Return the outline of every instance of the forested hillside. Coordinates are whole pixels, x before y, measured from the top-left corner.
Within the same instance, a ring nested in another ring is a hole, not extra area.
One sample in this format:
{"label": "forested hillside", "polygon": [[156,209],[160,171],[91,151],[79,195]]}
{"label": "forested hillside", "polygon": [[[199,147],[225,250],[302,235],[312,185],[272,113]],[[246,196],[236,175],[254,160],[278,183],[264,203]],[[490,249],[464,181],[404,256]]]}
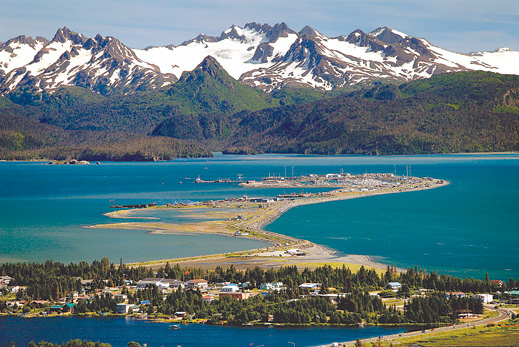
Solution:
{"label": "forested hillside", "polygon": [[148,161],[164,159],[170,160],[176,157],[190,157],[211,156],[211,152],[191,143],[170,138],[156,137],[119,132],[87,131],[67,131],[55,126],[40,123],[19,115],[13,114],[13,109],[0,109],[0,159],[15,160],[49,159],[62,160],[74,158],[80,160],[140,161]]}
{"label": "forested hillside", "polygon": [[212,58],[208,58],[193,71],[183,75],[177,84],[159,90],[144,92],[129,96],[104,97],[78,87],[61,88],[53,94],[43,94],[41,100],[33,100],[27,105],[19,105],[6,98],[0,98],[0,158],[5,159],[29,159],[33,158],[62,159],[73,157],[91,160],[150,160],[209,155],[212,150],[243,154],[267,152],[276,153],[361,154],[371,155],[503,151],[519,151],[519,77],[485,72],[461,72],[441,75],[400,85],[379,85],[370,89],[346,92],[334,98],[311,89],[285,89],[268,95],[239,83],[230,77]]}
{"label": "forested hillside", "polygon": [[156,128],[153,134],[190,139],[201,139],[225,151],[238,153],[283,152],[331,154],[401,154],[498,151],[510,151],[519,150],[519,77],[480,72],[465,72],[441,75],[400,85],[381,85],[368,90],[347,93],[337,97],[305,104],[265,109],[257,112],[243,111],[230,116],[226,114],[183,117],[176,116],[165,121]]}
{"label": "forested hillside", "polygon": [[[145,91],[129,95],[123,95],[108,97],[101,96],[83,88],[75,87],[63,87],[53,94],[43,94],[41,100],[17,100],[36,107],[27,115],[32,119],[37,121],[55,125],[68,130],[83,130],[127,132],[143,134],[148,134],[163,120],[175,115],[218,113],[232,114],[239,111],[246,110],[256,111],[265,108],[280,105],[279,100],[258,90],[241,84],[227,74],[213,58],[207,57],[196,69],[183,75],[178,82],[171,86],[152,91]],[[301,98],[292,94],[286,97],[281,93],[284,102],[292,102]],[[322,95],[317,92],[317,97]]]}

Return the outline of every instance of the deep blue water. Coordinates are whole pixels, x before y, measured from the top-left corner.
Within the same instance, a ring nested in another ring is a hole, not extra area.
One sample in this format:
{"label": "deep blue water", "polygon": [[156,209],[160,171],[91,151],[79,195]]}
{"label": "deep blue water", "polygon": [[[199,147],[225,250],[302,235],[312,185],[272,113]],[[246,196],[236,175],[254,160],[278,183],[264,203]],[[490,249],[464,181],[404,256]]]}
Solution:
{"label": "deep blue water", "polygon": [[[0,163],[0,262],[15,261],[43,261],[47,259],[64,262],[99,259],[105,256],[116,262],[122,257],[124,261],[148,260],[265,247],[263,242],[210,235],[149,235],[144,231],[86,229],[81,226],[122,221],[107,218],[102,214],[110,211],[110,200],[114,199],[117,204],[183,202],[242,196],[273,196],[283,191],[278,189],[248,191],[233,184],[193,184],[198,174],[203,179],[232,178],[255,179],[274,174],[283,176],[286,165],[287,175],[308,173],[348,172],[352,173],[389,172],[405,173],[405,166],[410,164],[412,175],[444,178],[452,183],[447,187],[426,191],[380,196],[299,207],[291,210],[269,226],[269,230],[308,239],[345,253],[370,255],[376,260],[404,267],[417,265],[428,270],[436,270],[455,275],[483,278],[487,271],[492,278],[519,278],[519,155],[513,154],[482,155],[391,156],[387,157],[271,155],[251,156],[220,156],[209,159],[190,159],[151,163],[105,163],[87,166],[61,166],[36,163]],[[167,221],[184,220],[178,215],[163,215],[152,215]]]}
{"label": "deep blue water", "polygon": [[135,341],[150,347],[171,346],[175,347],[180,345],[184,347],[197,346],[237,346],[292,346],[291,342],[298,346],[315,346],[336,341],[346,341],[406,332],[408,328],[399,327],[395,328],[370,327],[360,328],[314,327],[289,328],[277,327],[219,327],[198,324],[184,325],[178,330],[170,330],[168,324],[137,321],[130,318],[94,318],[60,317],[27,319],[16,317],[0,317],[0,347],[8,347],[11,341],[15,342],[17,347],[26,347],[31,340],[37,342],[43,340],[55,343],[61,343],[73,339],[97,341],[109,343],[114,347],[126,347],[129,341]]}

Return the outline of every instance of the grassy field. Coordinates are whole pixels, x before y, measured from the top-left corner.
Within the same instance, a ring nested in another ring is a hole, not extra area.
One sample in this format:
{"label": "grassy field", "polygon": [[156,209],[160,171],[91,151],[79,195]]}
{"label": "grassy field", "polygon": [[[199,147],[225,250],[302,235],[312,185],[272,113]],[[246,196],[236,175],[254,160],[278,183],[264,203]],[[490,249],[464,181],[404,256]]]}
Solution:
{"label": "grassy field", "polygon": [[457,330],[451,332],[439,333],[436,335],[426,337],[422,336],[402,339],[393,341],[393,346],[408,346],[415,345],[431,347],[452,346],[519,346],[519,325],[503,325],[488,327],[478,327],[470,329]]}

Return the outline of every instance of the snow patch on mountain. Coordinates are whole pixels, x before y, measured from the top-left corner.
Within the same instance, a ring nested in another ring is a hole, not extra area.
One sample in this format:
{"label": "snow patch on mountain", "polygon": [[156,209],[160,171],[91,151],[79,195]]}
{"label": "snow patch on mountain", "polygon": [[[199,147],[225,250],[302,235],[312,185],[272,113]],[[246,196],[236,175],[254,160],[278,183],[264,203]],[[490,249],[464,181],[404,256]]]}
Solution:
{"label": "snow patch on mountain", "polygon": [[270,92],[275,89],[289,87],[310,87],[326,90],[370,84],[379,81],[403,82],[449,72],[473,70],[481,70],[507,74],[519,74],[519,52],[504,48],[491,52],[479,52],[468,54],[452,52],[433,45],[425,39],[412,37],[399,31],[385,27],[378,28],[368,34],[358,29],[346,36],[329,37],[308,26],[295,33],[284,22],[273,26],[267,24],[249,23],[242,27],[233,25],[218,36],[209,36],[202,34],[177,46],[151,47],[144,49],[130,49],[114,38],[99,36],[89,38],[65,28],[59,29],[51,42],[44,39],[19,36],[0,45],[0,94],[4,95],[23,88],[39,92],[52,92],[62,86],[80,86],[102,94],[127,94],[142,90],[161,88],[174,83],[185,73],[193,70],[208,56],[213,57],[231,76],[245,84]]}

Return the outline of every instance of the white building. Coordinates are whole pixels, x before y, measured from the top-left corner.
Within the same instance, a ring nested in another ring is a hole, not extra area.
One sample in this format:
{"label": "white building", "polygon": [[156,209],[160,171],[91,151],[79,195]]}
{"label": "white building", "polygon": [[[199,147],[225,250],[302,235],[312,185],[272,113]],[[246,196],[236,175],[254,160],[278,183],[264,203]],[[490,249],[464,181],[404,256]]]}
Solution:
{"label": "white building", "polygon": [[261,283],[260,288],[262,290],[281,290],[283,287],[283,283],[281,282],[274,282],[270,283]]}
{"label": "white building", "polygon": [[299,288],[305,289],[316,290],[321,288],[321,284],[317,283],[304,283],[300,285]]}
{"label": "white building", "polygon": [[397,291],[402,288],[402,284],[398,282],[389,282],[386,286],[387,289],[390,289],[394,291]]}
{"label": "white building", "polygon": [[120,314],[125,314],[129,312],[130,308],[131,308],[134,306],[133,304],[119,303],[117,305],[117,313]]}
{"label": "white building", "polygon": [[154,286],[158,286],[158,283],[164,279],[162,278],[143,278],[145,279],[141,280],[137,283],[137,289],[142,289]]}
{"label": "white building", "polygon": [[485,305],[486,304],[491,303],[493,300],[493,295],[491,294],[475,294],[474,296],[481,299]]}
{"label": "white building", "polygon": [[223,293],[235,293],[240,291],[238,285],[234,284],[230,284],[221,288],[220,292]]}
{"label": "white building", "polygon": [[187,289],[194,289],[207,290],[208,288],[208,284],[207,280],[201,279],[193,279],[187,282]]}
{"label": "white building", "polygon": [[288,249],[284,252],[286,253],[293,256],[303,256],[307,254],[302,251],[303,250],[295,249]]}

